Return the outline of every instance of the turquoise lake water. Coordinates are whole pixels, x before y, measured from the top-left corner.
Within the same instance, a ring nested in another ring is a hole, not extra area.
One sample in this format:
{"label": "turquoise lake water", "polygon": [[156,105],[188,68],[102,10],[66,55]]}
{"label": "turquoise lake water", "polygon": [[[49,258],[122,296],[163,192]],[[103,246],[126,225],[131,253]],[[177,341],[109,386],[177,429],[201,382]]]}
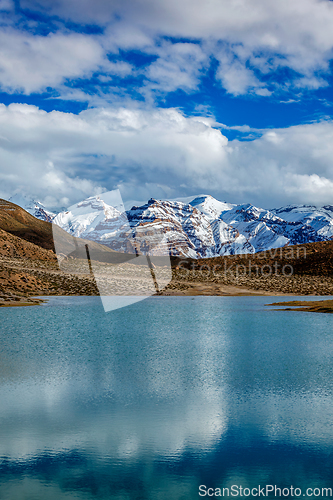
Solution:
{"label": "turquoise lake water", "polygon": [[44,306],[1,309],[0,370],[0,498],[7,500],[113,499],[118,500],[190,500],[200,498],[199,485],[209,488],[254,487],[267,485],[288,488],[314,489],[316,498],[322,498],[321,488],[333,486],[333,315],[271,310],[265,303],[291,299],[275,297],[153,297],[125,308],[105,313],[98,297],[53,297]]}

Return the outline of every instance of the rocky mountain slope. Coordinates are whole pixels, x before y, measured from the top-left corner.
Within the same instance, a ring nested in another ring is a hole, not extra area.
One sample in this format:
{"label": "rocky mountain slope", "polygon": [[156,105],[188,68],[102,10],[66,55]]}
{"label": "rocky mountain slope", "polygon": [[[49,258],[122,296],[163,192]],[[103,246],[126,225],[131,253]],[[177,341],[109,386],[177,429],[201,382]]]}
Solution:
{"label": "rocky mountain slope", "polygon": [[36,218],[17,205],[6,200],[0,199],[0,229],[5,231],[26,241],[48,250],[53,250],[54,246],[53,245],[52,224]]}
{"label": "rocky mountain slope", "polygon": [[[59,269],[58,260],[53,250],[53,230],[51,223],[39,220],[18,206],[5,200],[0,200],[0,306],[7,305],[26,305],[38,303],[35,299],[26,299],[32,295],[48,295],[52,294],[69,295],[95,295],[99,293],[95,283],[94,277],[90,275],[85,252],[81,259],[84,264],[82,272],[64,272]],[[63,234],[63,239],[70,236],[58,227],[59,234]],[[86,240],[80,240],[84,246]],[[91,242],[92,248],[97,244]]]}
{"label": "rocky mountain slope", "polygon": [[52,250],[48,250],[40,246],[25,240],[0,228],[0,259],[29,259],[33,261],[43,261],[56,262],[56,256]]}
{"label": "rocky mountain slope", "polygon": [[226,255],[249,254],[289,245],[330,240],[333,236],[333,207],[327,206],[320,208],[312,206],[291,206],[270,210],[258,208],[250,204],[238,205],[221,202],[210,196],[202,196],[195,198],[189,203],[151,199],[143,206],[135,206],[126,212],[122,207],[109,206],[101,195],[89,198],[60,213],[52,221],[74,236],[101,243],[117,251],[134,253],[169,254],[198,259]]}
{"label": "rocky mountain slope", "polygon": [[[256,207],[250,204],[238,205],[219,201],[208,195],[199,196],[187,203],[178,201],[150,199],[145,205],[131,207],[126,213],[123,204],[106,194],[99,196],[91,197],[57,214],[46,210],[42,204],[16,194],[13,198],[34,217],[44,222],[53,222],[72,235],[102,244],[120,252],[133,253],[170,254],[193,258],[205,258],[246,253],[252,254],[256,252],[289,245],[330,240],[333,236],[333,206],[318,207],[303,205],[297,205],[268,210]],[[22,237],[45,248],[51,248],[51,229],[34,228],[32,232],[21,226],[15,222],[15,229],[12,223],[12,234]],[[7,230],[8,225],[2,226],[0,221],[0,228]],[[45,230],[48,234],[45,247]],[[21,218],[20,222],[26,225],[26,221]],[[7,213],[14,211],[10,208]]]}

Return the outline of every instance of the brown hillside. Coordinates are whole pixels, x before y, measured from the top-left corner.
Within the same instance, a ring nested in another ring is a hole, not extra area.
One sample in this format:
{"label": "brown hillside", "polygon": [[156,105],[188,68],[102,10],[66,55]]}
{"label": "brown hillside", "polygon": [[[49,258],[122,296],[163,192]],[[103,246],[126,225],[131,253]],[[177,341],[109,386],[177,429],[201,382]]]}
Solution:
{"label": "brown hillside", "polygon": [[8,233],[23,239],[47,250],[54,250],[52,231],[52,224],[47,222],[42,221],[34,217],[17,205],[5,200],[0,199],[0,228]]}
{"label": "brown hillside", "polygon": [[[252,274],[256,274],[256,265],[259,269],[259,274],[261,274],[261,268],[266,265],[272,266],[273,274],[281,274],[283,266],[292,266],[285,269],[288,275],[292,267],[292,274],[299,276],[305,275],[310,276],[322,276],[324,277],[333,276],[333,241],[325,241],[282,247],[284,248],[273,249],[258,253],[198,260],[196,264],[200,266],[204,264],[217,265],[222,265],[222,269],[226,268],[224,262],[226,262],[227,267],[233,264],[233,268],[238,265],[243,265],[247,270],[247,274],[249,274],[249,262],[253,266]],[[276,271],[274,267],[275,263],[277,264]],[[264,274],[268,272],[264,269]],[[238,271],[242,272],[241,267]]]}
{"label": "brown hillside", "polygon": [[56,257],[53,251],[41,247],[3,230],[4,229],[0,229],[0,260],[4,259],[25,259],[47,261],[57,261]]}
{"label": "brown hillside", "polygon": [[172,258],[173,266],[173,281],[167,288],[164,294],[186,294],[223,295],[228,294],[228,287],[237,287],[240,294],[245,288],[249,294],[251,291],[294,294],[299,295],[333,295],[333,241],[328,241],[289,246],[253,254],[247,254],[196,260],[176,258]]}
{"label": "brown hillside", "polygon": [[[261,270],[264,266],[271,266],[273,274],[281,274],[283,266],[292,266],[292,275],[333,276],[333,241],[318,242],[282,247],[252,254],[244,254],[202,259],[195,259],[172,257],[173,267],[177,269],[198,270],[204,272],[208,275],[210,271],[216,273],[222,273],[235,274],[237,265],[239,274],[246,274],[257,275],[257,269],[260,276]],[[288,275],[290,272],[290,267],[284,269]],[[263,269],[263,274],[267,274],[267,270]],[[277,268],[274,267],[276,262]]]}

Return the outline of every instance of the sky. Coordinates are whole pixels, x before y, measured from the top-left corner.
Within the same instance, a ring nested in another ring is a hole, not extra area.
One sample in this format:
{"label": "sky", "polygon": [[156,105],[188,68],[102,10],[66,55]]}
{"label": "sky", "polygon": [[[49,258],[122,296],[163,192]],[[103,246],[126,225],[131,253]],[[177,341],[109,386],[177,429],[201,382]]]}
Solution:
{"label": "sky", "polygon": [[264,208],[280,207],[289,204],[333,205],[333,2],[328,0],[0,0],[0,197],[7,199],[19,192],[37,199],[50,208],[62,208],[94,195],[119,188],[124,201],[185,197],[205,193],[231,203],[251,203]]}

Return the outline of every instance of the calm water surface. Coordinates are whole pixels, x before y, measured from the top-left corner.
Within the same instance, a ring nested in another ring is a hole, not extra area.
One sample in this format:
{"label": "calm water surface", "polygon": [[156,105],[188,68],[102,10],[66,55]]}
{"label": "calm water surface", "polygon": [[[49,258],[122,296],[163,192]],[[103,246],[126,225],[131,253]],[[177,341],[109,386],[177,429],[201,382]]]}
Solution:
{"label": "calm water surface", "polygon": [[0,498],[7,500],[115,499],[190,500],[199,498],[199,485],[216,488],[239,485],[250,488],[268,484],[282,487],[316,488],[333,487],[333,315],[269,310],[264,304],[281,298],[257,297],[157,297],[105,314],[98,297],[56,297],[41,307],[0,309]]}

